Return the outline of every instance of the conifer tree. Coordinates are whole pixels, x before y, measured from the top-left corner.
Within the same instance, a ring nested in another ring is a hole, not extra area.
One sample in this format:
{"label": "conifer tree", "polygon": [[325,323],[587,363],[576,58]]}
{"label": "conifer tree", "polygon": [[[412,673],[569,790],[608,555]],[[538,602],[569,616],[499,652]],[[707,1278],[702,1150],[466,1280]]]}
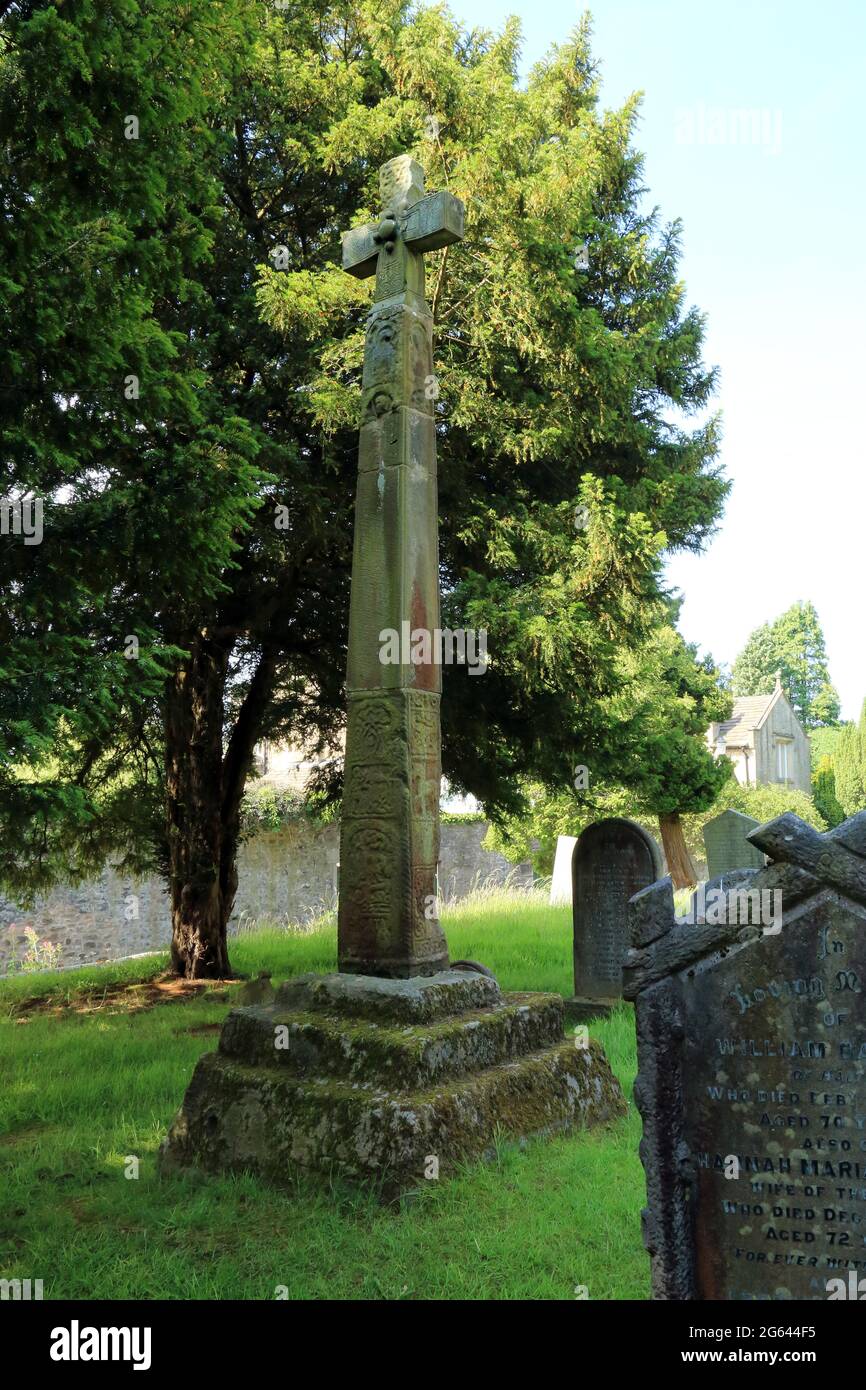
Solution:
{"label": "conifer tree", "polygon": [[864,705],[858,724],[850,723],[844,725],[832,758],[836,795],[846,817],[866,808],[866,758],[864,754],[863,730],[866,723],[866,701]]}
{"label": "conifer tree", "polygon": [[836,781],[832,757],[825,755],[820,760],[812,779],[812,791],[815,804],[819,812],[830,827],[840,824],[845,818],[845,812],[836,796]]}
{"label": "conifer tree", "polygon": [[0,718],[7,759],[0,778],[4,881],[21,889],[92,869],[108,851],[164,873],[171,889],[174,970],[193,977],[227,972],[226,925],[234,903],[241,800],[256,743],[265,737],[323,749],[341,730],[363,322],[371,290],[339,269],[340,233],[378,213],[378,166],[405,150],[419,158],[432,188],[450,188],[469,209],[465,242],[435,256],[428,278],[436,332],[443,613],[447,625],[487,628],[490,666],[483,680],[449,669],[443,702],[444,766],[452,786],[473,791],[494,815],[519,807],[521,775],[562,786],[580,746],[601,776],[613,778],[624,761],[611,711],[624,655],[638,649],[657,624],[665,552],[700,549],[716,523],[727,490],[717,462],[718,421],[687,422],[707,405],[715,380],[701,360],[703,319],[686,304],[678,268],[679,227],[644,209],[641,160],[633,145],[639,103],[602,112],[586,24],[520,82],[518,27],[510,22],[500,36],[462,29],[446,10],[383,0],[340,5],[308,0],[274,8],[252,1],[70,0],[62,6],[33,1],[1,16],[0,292],[14,329],[2,345],[2,400],[7,486],[45,498],[45,543],[1,547],[3,665],[11,680]]}

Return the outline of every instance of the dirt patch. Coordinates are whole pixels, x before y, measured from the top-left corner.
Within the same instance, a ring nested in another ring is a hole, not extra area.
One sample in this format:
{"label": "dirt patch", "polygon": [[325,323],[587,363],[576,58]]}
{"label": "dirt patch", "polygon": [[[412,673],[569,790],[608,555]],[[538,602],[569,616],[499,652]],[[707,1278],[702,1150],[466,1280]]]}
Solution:
{"label": "dirt patch", "polygon": [[18,1001],[11,1008],[18,1022],[25,1022],[29,1016],[40,1015],[99,1014],[132,1013],[150,1009],[160,1004],[184,1002],[211,994],[214,999],[223,1002],[227,997],[227,986],[243,983],[240,979],[212,980],[183,980],[166,973],[143,982],[120,982],[99,988],[84,989],[70,998],[59,998],[53,995],[37,996]]}

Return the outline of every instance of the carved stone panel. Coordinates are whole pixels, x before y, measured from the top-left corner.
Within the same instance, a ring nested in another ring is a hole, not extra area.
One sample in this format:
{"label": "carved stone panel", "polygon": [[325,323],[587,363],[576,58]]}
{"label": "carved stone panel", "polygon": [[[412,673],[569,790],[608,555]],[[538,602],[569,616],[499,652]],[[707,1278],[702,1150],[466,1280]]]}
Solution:
{"label": "carved stone panel", "polygon": [[341,841],[341,870],[338,933],[342,969],[368,973],[412,974],[443,967],[448,955],[434,906],[439,824],[438,696],[400,690],[392,692],[364,692],[350,696]]}
{"label": "carved stone panel", "polygon": [[423,413],[433,414],[432,324],[429,316],[400,301],[375,306],[369,315],[362,384],[362,424],[381,419],[399,406],[409,406]]}

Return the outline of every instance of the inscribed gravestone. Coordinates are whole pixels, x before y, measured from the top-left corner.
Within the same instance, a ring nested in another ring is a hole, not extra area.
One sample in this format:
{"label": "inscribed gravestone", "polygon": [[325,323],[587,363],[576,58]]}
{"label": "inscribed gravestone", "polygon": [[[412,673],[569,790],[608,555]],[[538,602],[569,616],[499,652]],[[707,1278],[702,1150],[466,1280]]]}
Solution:
{"label": "inscribed gravestone", "polygon": [[[632,945],[625,973],[625,996],[636,1000],[639,1070],[634,1095],[645,1126],[640,1152],[646,1172],[648,1207],[644,1214],[644,1240],[652,1259],[654,1298],[679,1300],[816,1299],[844,1296],[849,1271],[863,1272],[866,1249],[866,1015],[866,812],[822,836],[790,813],[756,830],[750,839],[772,859],[765,869],[738,873],[723,920],[688,925],[674,921],[670,879],[655,885],[637,897],[631,908]],[[771,927],[766,895],[781,894],[781,926]],[[735,905],[732,894],[749,893],[753,924],[743,925],[742,898]]]}
{"label": "inscribed gravestone", "polygon": [[760,825],[756,820],[733,809],[727,809],[704,825],[703,832],[707,863],[707,878],[711,879],[739,868],[764,868],[765,857],[746,837]]}
{"label": "inscribed gravestone", "polygon": [[587,827],[579,837],[572,860],[573,892],[573,947],[575,1002],[570,1011],[574,1017],[585,1003],[591,1012],[602,1012],[622,996],[622,970],[628,946],[628,902],[632,896],[658,879],[662,872],[661,856],[654,840],[637,823],[621,818],[609,818]]}

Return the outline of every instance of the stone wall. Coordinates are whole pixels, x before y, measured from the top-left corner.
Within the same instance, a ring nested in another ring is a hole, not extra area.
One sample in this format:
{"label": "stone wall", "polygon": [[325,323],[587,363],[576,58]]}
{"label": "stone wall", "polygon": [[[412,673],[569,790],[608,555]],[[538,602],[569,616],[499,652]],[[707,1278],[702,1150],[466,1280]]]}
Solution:
{"label": "stone wall", "polygon": [[[123,877],[107,866],[98,879],[76,888],[60,886],[27,911],[0,896],[0,973],[7,969],[11,956],[21,957],[26,949],[25,928],[34,927],[40,938],[62,946],[61,965],[68,966],[114,959],[163,948],[170,941],[170,918],[167,895],[160,880]],[[272,833],[259,833],[242,846],[238,860],[239,888],[230,930],[234,930],[263,916],[285,923],[307,923],[336,904],[339,852],[339,826],[318,827],[299,822]],[[515,867],[499,855],[480,848],[487,828],[485,823],[443,824],[440,869],[440,894],[445,901],[461,897],[486,882],[532,883],[532,872],[528,864]]]}
{"label": "stone wall", "polygon": [[531,886],[533,875],[531,864],[527,862],[516,866],[497,853],[481,849],[488,827],[486,822],[463,823],[445,823],[441,827],[439,878],[439,894],[444,903],[462,898],[475,889],[489,883],[508,883],[517,887]]}

